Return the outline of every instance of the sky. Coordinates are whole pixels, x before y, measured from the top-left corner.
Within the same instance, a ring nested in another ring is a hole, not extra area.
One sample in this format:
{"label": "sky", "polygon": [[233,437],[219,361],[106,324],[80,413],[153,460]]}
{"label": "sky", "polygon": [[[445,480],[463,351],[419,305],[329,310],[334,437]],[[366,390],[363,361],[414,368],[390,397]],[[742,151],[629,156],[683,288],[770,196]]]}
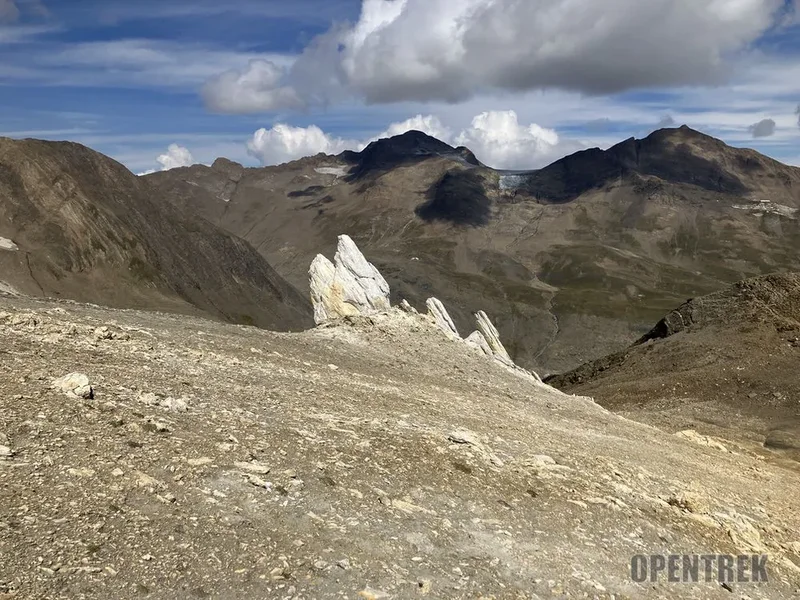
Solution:
{"label": "sky", "polygon": [[510,169],[539,168],[567,154],[589,147],[608,147],[631,136],[642,137],[661,127],[686,124],[736,146],[751,147],[784,162],[800,166],[800,12],[794,0],[358,0],[0,0],[0,136],[77,141],[115,158],[136,173],[211,162],[220,155],[250,166],[277,164],[312,154],[362,148],[374,139],[417,128],[454,145],[467,145],[488,166]]}

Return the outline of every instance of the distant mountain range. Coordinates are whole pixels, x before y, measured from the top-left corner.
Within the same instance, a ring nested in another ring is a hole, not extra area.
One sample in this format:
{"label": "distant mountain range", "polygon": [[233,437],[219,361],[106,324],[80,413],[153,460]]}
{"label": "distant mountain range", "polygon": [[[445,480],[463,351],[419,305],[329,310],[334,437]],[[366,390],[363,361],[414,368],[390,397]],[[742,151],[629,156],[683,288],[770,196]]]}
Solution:
{"label": "distant mountain range", "polygon": [[657,131],[642,140],[629,139],[607,150],[583,150],[536,171],[499,171],[486,167],[466,148],[455,148],[417,131],[374,142],[362,151],[310,157],[275,167],[247,168],[227,160],[136,177],[115,161],[74,143],[0,139],[0,287],[34,295],[52,295],[118,306],[207,313],[223,319],[282,330],[311,326],[306,270],[316,253],[331,254],[338,234],[348,233],[391,284],[395,302],[404,297],[421,309],[429,296],[439,296],[464,334],[472,326],[474,310],[487,310],[516,362],[546,374],[567,370],[625,347],[646,332],[654,321],[689,297],[711,293],[743,278],[778,271],[800,271],[800,171],[747,149],[739,149],[685,127]]}
{"label": "distant mountain range", "polygon": [[498,171],[482,165],[467,148],[455,148],[417,131],[374,142],[363,151],[331,156],[320,155],[273,167],[246,168],[226,160],[143,176],[152,197],[175,205],[182,214],[197,214],[223,229],[246,240],[297,289],[307,292],[307,268],[315,253],[331,253],[336,235],[347,232],[388,278],[396,301],[403,297],[419,308],[431,294],[444,301],[464,334],[472,324],[471,312],[483,308],[494,319],[512,355],[521,364],[547,373],[566,370],[624,347],[642,335],[662,315],[692,296],[710,293],[742,278],[783,270],[800,270],[800,227],[796,217],[800,202],[800,169],[787,166],[751,150],[738,149],[684,126],[656,131],[643,140],[629,139],[607,150],[592,149],[573,154],[541,170],[525,172]]}

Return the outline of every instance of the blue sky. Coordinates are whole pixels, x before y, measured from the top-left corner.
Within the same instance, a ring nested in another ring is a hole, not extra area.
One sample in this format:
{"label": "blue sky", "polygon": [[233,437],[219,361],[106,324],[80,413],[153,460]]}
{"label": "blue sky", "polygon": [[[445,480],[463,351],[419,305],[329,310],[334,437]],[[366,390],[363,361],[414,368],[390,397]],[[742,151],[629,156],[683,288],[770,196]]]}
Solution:
{"label": "blue sky", "polygon": [[606,146],[631,136],[642,136],[662,125],[686,123],[735,145],[752,147],[784,161],[800,165],[800,28],[793,0],[609,0],[605,3],[558,0],[520,3],[509,0],[234,0],[228,1],[0,0],[0,136],[75,140],[111,155],[137,173],[192,162],[209,163],[221,155],[252,165],[280,162],[310,153],[356,148],[381,135],[419,127],[452,143],[466,143],[489,165],[512,168],[537,167],[583,147]]}

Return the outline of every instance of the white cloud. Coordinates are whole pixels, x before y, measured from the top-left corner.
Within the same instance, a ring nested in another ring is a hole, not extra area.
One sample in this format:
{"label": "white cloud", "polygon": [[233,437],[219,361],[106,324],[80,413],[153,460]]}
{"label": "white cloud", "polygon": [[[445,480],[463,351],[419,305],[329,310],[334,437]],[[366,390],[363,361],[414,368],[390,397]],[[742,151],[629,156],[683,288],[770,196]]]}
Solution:
{"label": "white cloud", "polygon": [[521,125],[515,112],[510,110],[484,112],[474,118],[470,127],[464,130],[455,140],[457,144],[465,146],[472,150],[480,161],[495,168],[508,169],[529,169],[543,166],[571,151],[581,149],[584,145],[574,141],[562,141],[554,130],[541,127],[537,124]]}
{"label": "white cloud", "polygon": [[472,119],[471,125],[456,136],[434,115],[417,115],[401,122],[393,123],[382,133],[365,141],[349,140],[329,135],[315,125],[303,128],[280,124],[271,128],[258,130],[247,144],[249,153],[266,165],[279,164],[319,153],[338,154],[345,150],[361,150],[369,143],[378,139],[402,134],[411,130],[418,130],[452,145],[464,145],[470,148],[482,162],[492,167],[503,169],[529,169],[543,166],[567,153],[586,147],[585,143],[572,140],[561,140],[555,131],[535,124],[520,125],[516,111],[486,111]]}
{"label": "white cloud", "polygon": [[413,130],[420,131],[438,139],[449,143],[451,139],[452,133],[448,128],[443,125],[439,118],[433,115],[428,115],[424,116],[419,114],[404,121],[393,123],[381,134],[374,139],[390,137],[402,134]]}
{"label": "white cloud", "polygon": [[255,157],[265,165],[281,164],[307,156],[311,156],[319,153],[336,154],[348,149],[355,149],[361,146],[358,142],[339,138],[327,134],[314,124],[308,127],[295,127],[284,124],[276,124],[271,129],[262,128],[256,131],[247,144],[248,152]]}
{"label": "white cloud", "polygon": [[191,153],[188,149],[177,144],[170,144],[166,153],[157,157],[157,161],[161,166],[163,170],[168,170],[180,167],[190,166],[194,163],[194,159]]}
{"label": "white cloud", "polygon": [[775,133],[776,123],[773,119],[766,118],[754,124],[749,126],[748,130],[752,135],[753,138],[757,138],[770,137]]}
{"label": "white cloud", "polygon": [[[174,143],[169,145],[167,151],[156,158],[156,162],[162,167],[158,170],[165,171],[176,168],[191,166],[195,162],[192,154],[187,148]],[[150,169],[138,174],[140,175],[147,175],[156,172],[156,170]]]}
{"label": "white cloud", "polygon": [[795,110],[795,114],[798,116],[798,120],[797,123],[799,128],[800,126],[800,105],[799,103]]}
{"label": "white cloud", "polygon": [[206,44],[161,40],[127,38],[107,41],[95,41],[52,46],[51,52],[37,54],[25,59],[30,78],[44,82],[49,85],[96,86],[189,87],[195,88],[220,78],[230,78],[230,72],[241,65],[256,62],[270,63],[278,69],[284,68],[292,63],[293,59],[284,55],[247,52],[224,49]]}
{"label": "white cloud", "polygon": [[285,76],[285,70],[269,60],[250,60],[246,69],[242,71],[231,69],[212,78],[203,86],[202,94],[208,108],[215,111],[231,114],[241,114],[263,112],[301,107],[303,103],[294,89],[280,84]]}
{"label": "white cloud", "polygon": [[405,101],[460,101],[489,90],[513,91],[557,88],[591,94],[612,93],[641,87],[719,83],[728,74],[729,59],[744,50],[785,16],[784,0],[609,0],[605,2],[586,0],[363,0],[360,18],[354,26],[337,26],[314,40],[281,79],[252,91],[263,100],[250,102],[253,107],[274,106],[274,93],[297,95],[309,104],[333,102],[347,96],[364,98],[369,104]]}

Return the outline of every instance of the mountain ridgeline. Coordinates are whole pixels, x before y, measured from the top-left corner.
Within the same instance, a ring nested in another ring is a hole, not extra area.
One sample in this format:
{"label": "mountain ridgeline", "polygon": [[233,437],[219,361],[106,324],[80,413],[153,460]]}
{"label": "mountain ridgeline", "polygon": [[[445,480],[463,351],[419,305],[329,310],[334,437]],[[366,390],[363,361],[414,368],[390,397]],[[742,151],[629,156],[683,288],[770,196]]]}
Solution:
{"label": "mountain ridgeline", "polygon": [[800,203],[800,171],[750,150],[735,148],[685,126],[657,131],[642,140],[629,139],[607,150],[594,149],[576,153],[537,171],[501,172],[483,165],[467,148],[455,148],[417,131],[374,142],[364,150],[334,156],[318,155],[274,167],[248,168],[221,159],[210,167],[199,165],[144,176],[154,195],[184,211],[200,214],[217,226],[247,240],[293,285],[307,294],[307,267],[316,254],[332,252],[331,240],[343,232],[350,235],[391,284],[394,303],[404,297],[420,309],[432,294],[447,304],[457,326],[466,332],[475,311],[482,308],[494,319],[513,357],[522,365],[549,373],[566,370],[624,347],[644,334],[659,317],[690,297],[710,293],[740,279],[783,270],[800,270],[800,230],[796,216]]}
{"label": "mountain ridgeline", "polygon": [[45,295],[114,306],[207,314],[224,320],[278,329],[301,329],[311,324],[310,302],[282,278],[247,242],[162,198],[152,195],[147,184],[116,162],[79,144],[0,139],[0,238],[13,241],[14,250],[0,250],[0,279],[3,290],[33,295]]}
{"label": "mountain ridgeline", "polygon": [[736,148],[686,127],[658,130],[643,140],[626,140],[610,149],[578,152],[537,171],[498,171],[485,166],[467,148],[455,148],[417,131],[374,142],[362,151],[310,157],[274,167],[247,168],[221,157],[210,166],[198,165],[136,177],[115,161],[74,143],[0,140],[0,287],[28,294],[58,296],[119,306],[207,313],[231,321],[286,330],[311,325],[307,268],[317,253],[330,254],[338,234],[349,234],[390,283],[395,304],[404,298],[420,309],[431,295],[446,303],[458,328],[466,333],[477,310],[485,310],[495,322],[511,356],[521,365],[546,373],[564,371],[623,348],[645,334],[653,323],[687,298],[712,293],[737,280],[777,271],[800,271],[799,245],[800,171],[747,149]]}

